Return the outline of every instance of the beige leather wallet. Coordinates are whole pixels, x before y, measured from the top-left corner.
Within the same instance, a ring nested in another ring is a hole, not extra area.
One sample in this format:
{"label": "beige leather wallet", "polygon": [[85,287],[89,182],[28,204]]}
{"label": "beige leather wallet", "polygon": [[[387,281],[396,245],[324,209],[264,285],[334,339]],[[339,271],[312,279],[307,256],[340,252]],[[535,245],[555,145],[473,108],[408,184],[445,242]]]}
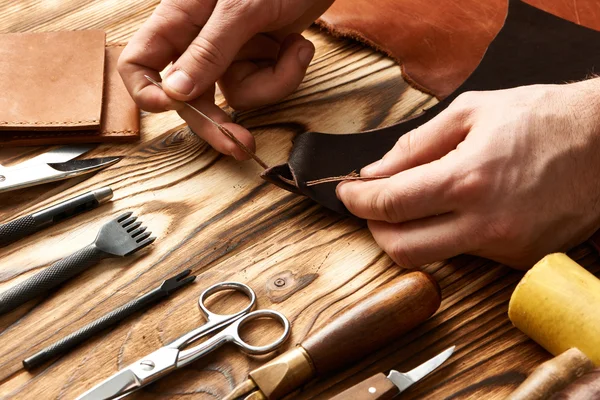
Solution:
{"label": "beige leather wallet", "polygon": [[111,142],[131,141],[139,139],[139,111],[126,89],[116,69],[117,61],[124,45],[105,45],[105,32],[97,30],[82,31],[0,34],[0,116],[0,146],[20,146],[48,144]]}

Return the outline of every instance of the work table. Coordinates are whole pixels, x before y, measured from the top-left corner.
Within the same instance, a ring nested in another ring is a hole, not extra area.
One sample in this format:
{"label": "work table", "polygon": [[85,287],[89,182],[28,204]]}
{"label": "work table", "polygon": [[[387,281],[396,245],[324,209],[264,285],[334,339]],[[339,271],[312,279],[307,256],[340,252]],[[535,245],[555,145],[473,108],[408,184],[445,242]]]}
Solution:
{"label": "work table", "polygon": [[[199,293],[216,282],[232,280],[246,283],[257,292],[258,306],[283,312],[292,323],[292,336],[281,351],[289,349],[349,304],[405,271],[394,264],[377,246],[363,222],[335,214],[307,199],[280,189],[260,179],[261,167],[220,155],[193,134],[175,112],[143,114],[141,119],[142,141],[133,144],[101,145],[88,156],[125,155],[118,164],[87,179],[77,178],[0,195],[0,224],[100,186],[111,186],[115,193],[112,202],[0,250],[0,291],[91,242],[102,223],[127,210],[135,211],[158,239],[152,246],[129,258],[106,260],[65,284],[54,293],[0,317],[0,398],[73,398],[125,366],[203,323],[197,304]],[[484,259],[464,255],[423,268],[437,279],[444,295],[441,308],[430,320],[351,368],[309,384],[291,397],[326,399],[376,373],[413,368],[453,344],[457,352],[434,373],[405,392],[400,398],[502,399],[550,354],[512,326],[507,314],[509,297],[523,273]],[[294,135],[306,131],[337,133],[357,132],[389,125],[435,104],[436,100],[403,82],[398,64],[383,55],[354,42],[332,38],[312,27],[306,34],[318,48],[305,80],[296,92],[276,105],[235,114],[235,118],[256,136],[258,155],[270,165],[285,162]],[[104,28],[109,43],[126,42],[154,9],[158,1],[4,1],[0,1],[0,33]],[[135,393],[130,398],[218,399],[225,395],[254,368],[273,356],[249,357],[233,346],[227,346]],[[30,372],[22,370],[21,361],[41,348],[149,290],[163,280],[187,268],[197,275],[196,282],[145,312],[133,316],[54,362]],[[592,247],[583,243],[569,255],[598,276],[600,272],[600,259]],[[40,148],[0,149],[0,163],[8,165],[44,151]],[[250,332],[251,337],[277,335],[271,330]]]}

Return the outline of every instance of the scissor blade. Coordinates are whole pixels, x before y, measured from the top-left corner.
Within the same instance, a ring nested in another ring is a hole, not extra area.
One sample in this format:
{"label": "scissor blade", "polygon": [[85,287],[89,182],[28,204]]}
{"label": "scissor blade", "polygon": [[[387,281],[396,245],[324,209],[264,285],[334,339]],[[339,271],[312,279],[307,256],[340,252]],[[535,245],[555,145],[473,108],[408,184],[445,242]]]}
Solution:
{"label": "scissor blade", "polygon": [[410,371],[406,373],[401,373],[392,369],[387,377],[396,385],[401,393],[413,384],[417,382],[436,369],[448,359],[453,353],[455,349],[454,345],[429,360]]}
{"label": "scissor blade", "polygon": [[97,144],[82,144],[78,145],[63,146],[38,155],[30,159],[11,167],[6,167],[3,169],[7,170],[24,168],[36,165],[48,163],[62,163],[73,159],[97,147]]}
{"label": "scissor blade", "polygon": [[118,398],[138,388],[140,384],[136,375],[130,369],[125,369],[115,374],[101,383],[97,385],[77,398],[77,400],[105,400]]}
{"label": "scissor blade", "polygon": [[173,347],[165,346],[131,364],[82,395],[78,399],[82,400],[113,399],[120,398],[140,388],[153,382],[178,367],[177,364],[179,357],[179,350]]}
{"label": "scissor blade", "polygon": [[29,167],[6,171],[0,171],[0,192],[8,191],[69,178],[97,171],[114,164],[121,159],[118,157],[101,158],[81,160],[73,160],[62,163],[42,164],[33,165]]}

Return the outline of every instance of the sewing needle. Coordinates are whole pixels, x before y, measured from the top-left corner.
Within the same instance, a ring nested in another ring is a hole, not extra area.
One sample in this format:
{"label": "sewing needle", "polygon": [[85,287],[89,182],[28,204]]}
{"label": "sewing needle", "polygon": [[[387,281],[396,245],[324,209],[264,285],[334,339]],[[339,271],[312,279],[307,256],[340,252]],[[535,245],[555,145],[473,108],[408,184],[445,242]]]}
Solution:
{"label": "sewing needle", "polygon": [[[227,129],[217,122],[195,107],[187,102],[183,102],[186,106],[193,110],[204,118],[210,122],[215,126],[225,135],[235,143],[245,152],[249,155],[260,165],[266,170],[270,167],[263,161],[253,152],[245,145],[240,141]],[[159,88],[163,89],[162,84],[158,82],[148,75],[144,75],[146,79]]]}

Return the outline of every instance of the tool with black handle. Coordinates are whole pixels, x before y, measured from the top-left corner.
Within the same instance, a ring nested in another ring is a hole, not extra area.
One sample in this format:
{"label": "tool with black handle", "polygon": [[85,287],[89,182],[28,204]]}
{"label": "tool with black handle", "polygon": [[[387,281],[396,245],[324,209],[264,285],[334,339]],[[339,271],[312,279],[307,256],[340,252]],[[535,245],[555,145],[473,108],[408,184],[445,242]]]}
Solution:
{"label": "tool with black handle", "polygon": [[146,227],[140,227],[141,222],[136,222],[137,217],[132,216],[132,212],[128,212],[102,226],[94,242],[80,250],[65,258],[0,294],[0,314],[8,312],[34,298],[47,292],[106,258],[127,256],[151,244],[156,238],[150,236],[152,232],[146,232]]}
{"label": "tool with black handle", "polygon": [[52,225],[85,212],[93,209],[106,202],[112,198],[113,193],[110,187],[102,187],[62,202],[55,205],[34,213],[11,221],[5,224],[0,225],[0,247],[3,247]]}
{"label": "tool with black handle", "polygon": [[194,281],[196,276],[188,276],[191,271],[187,270],[175,276],[162,282],[160,286],[118,308],[62,339],[45,348],[24,360],[23,365],[25,369],[30,370],[48,361],[64,354],[79,344],[83,342],[105,329],[119,322],[125,318],[141,310],[146,308],[173,293],[178,289]]}
{"label": "tool with black handle", "polygon": [[249,373],[248,378],[233,390],[225,399],[269,400],[282,398],[317,376],[322,376],[351,365],[395,340],[433,315],[439,307],[441,300],[440,288],[434,278],[423,272],[413,272],[397,278],[377,289],[364,298],[350,306],[319,330],[312,334],[297,346]]}

